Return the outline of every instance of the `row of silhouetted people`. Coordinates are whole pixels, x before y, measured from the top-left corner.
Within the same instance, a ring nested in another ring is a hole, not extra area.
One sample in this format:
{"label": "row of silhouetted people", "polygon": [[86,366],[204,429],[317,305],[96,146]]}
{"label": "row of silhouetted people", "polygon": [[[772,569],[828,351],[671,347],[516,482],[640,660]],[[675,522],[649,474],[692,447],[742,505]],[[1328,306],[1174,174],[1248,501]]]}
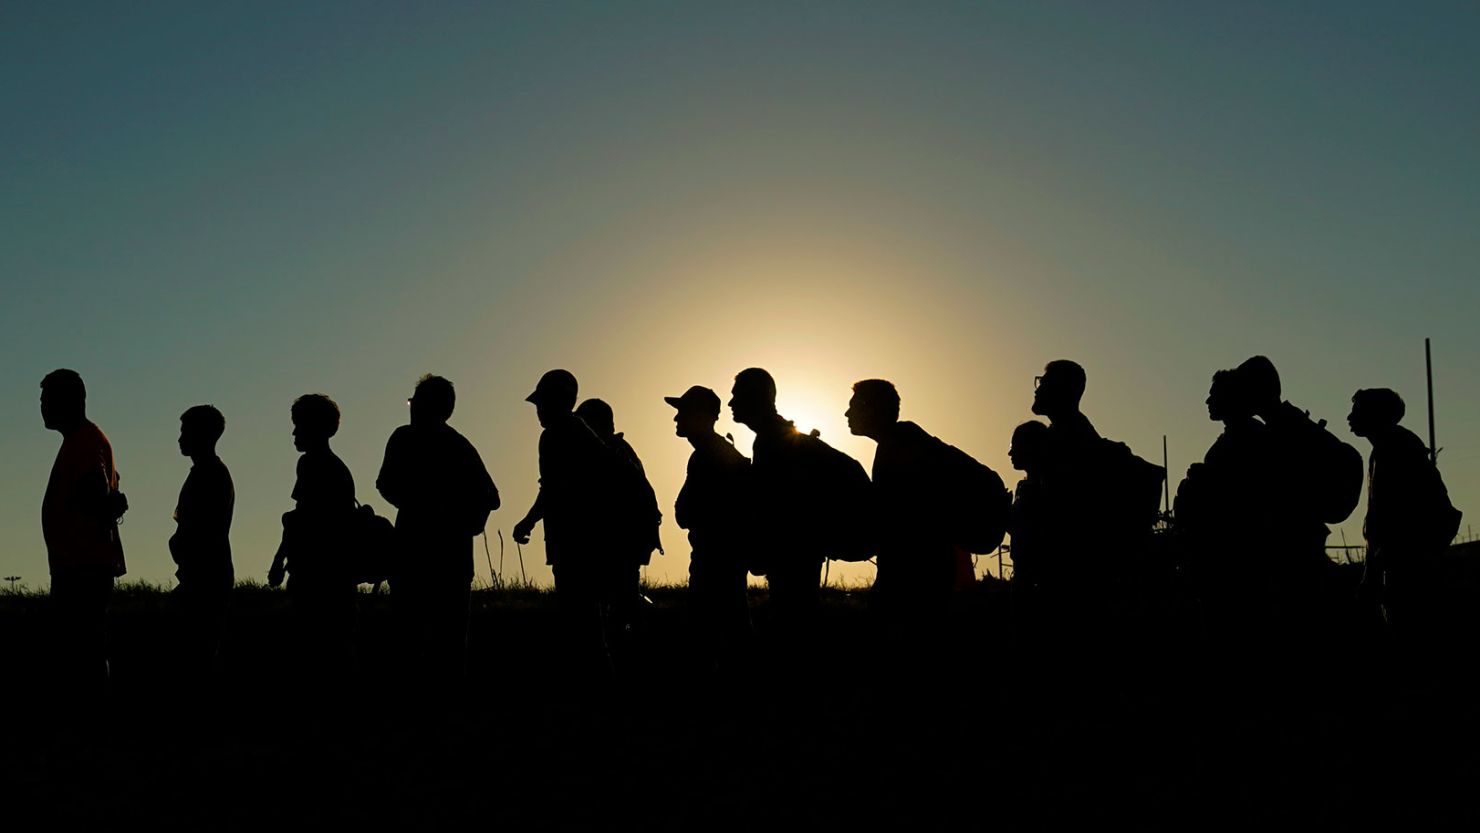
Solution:
{"label": "row of silhouetted people", "polygon": [[[1099,434],[1079,408],[1087,380],[1079,364],[1059,359],[1034,380],[1032,411],[1048,421],[1023,423],[1013,433],[1009,458],[1024,475],[1011,493],[993,470],[900,416],[900,397],[891,382],[874,379],[856,383],[845,415],[851,432],[878,443],[871,471],[777,413],[775,380],[755,367],[736,375],[728,404],[734,420],[756,434],[749,459],[716,430],[722,399],[703,385],[666,400],[675,410],[675,432],[694,447],[674,512],[691,545],[689,593],[697,655],[709,667],[732,665],[749,640],[748,575],[764,576],[770,592],[770,651],[782,662],[800,662],[816,614],[825,561],[877,559],[873,598],[891,653],[920,657],[940,638],[953,592],[974,581],[969,555],[994,551],[1009,534],[1015,581],[1030,628],[1063,640],[1112,620],[1106,600],[1146,589],[1152,535],[1166,472]],[[354,476],[329,446],[341,419],[337,405],[323,394],[302,395],[291,407],[294,443],[302,454],[269,583],[287,583],[305,673],[336,672],[351,660],[358,583],[388,580],[405,662],[418,674],[454,680],[465,662],[474,539],[500,504],[498,490],[473,445],[449,424],[456,400],[452,382],[430,374],[419,381],[410,402],[410,421],[390,436],[375,488],[397,510],[394,525],[357,503]],[[1214,376],[1207,409],[1226,429],[1176,490],[1177,563],[1207,608],[1210,631],[1236,641],[1256,608],[1275,631],[1309,630],[1325,559],[1327,524],[1343,522],[1359,501],[1364,475],[1361,455],[1282,397],[1278,373],[1268,358],[1256,357]],[[638,607],[640,571],[660,544],[661,512],[638,455],[615,428],[611,407],[597,398],[578,403],[578,380],[565,370],[551,370],[528,396],[540,421],[538,497],[513,531],[520,544],[542,523],[569,655],[576,667],[602,673],[625,661]],[[75,371],[57,370],[41,381],[44,424],[64,435],[42,507],[61,653],[80,677],[106,680],[106,611],[113,580],[125,572],[117,522],[127,509],[107,438],[86,416],[84,384]],[[1354,434],[1369,439],[1366,596],[1385,609],[1395,630],[1424,631],[1437,577],[1437,559],[1460,525],[1428,448],[1400,423],[1404,403],[1389,389],[1358,390],[1348,421]],[[215,665],[235,576],[229,541],[235,489],[215,447],[226,426],[219,410],[203,404],[181,414],[180,451],[193,461],[174,513],[178,528],[171,540],[191,664]],[[1239,567],[1253,555],[1260,568]]]}

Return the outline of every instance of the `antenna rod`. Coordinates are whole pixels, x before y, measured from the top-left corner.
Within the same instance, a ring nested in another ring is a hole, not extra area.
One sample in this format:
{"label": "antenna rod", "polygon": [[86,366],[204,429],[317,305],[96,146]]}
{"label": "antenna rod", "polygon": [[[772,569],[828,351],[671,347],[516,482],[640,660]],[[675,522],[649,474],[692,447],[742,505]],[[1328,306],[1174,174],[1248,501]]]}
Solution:
{"label": "antenna rod", "polygon": [[1435,415],[1434,410],[1432,365],[1430,339],[1425,337],[1425,352],[1427,383],[1428,422],[1429,445],[1431,462],[1437,464],[1437,448],[1435,434]]}
{"label": "antenna rod", "polygon": [[1170,514],[1170,473],[1168,453],[1167,435],[1163,434],[1164,480],[1165,504],[1164,513]]}

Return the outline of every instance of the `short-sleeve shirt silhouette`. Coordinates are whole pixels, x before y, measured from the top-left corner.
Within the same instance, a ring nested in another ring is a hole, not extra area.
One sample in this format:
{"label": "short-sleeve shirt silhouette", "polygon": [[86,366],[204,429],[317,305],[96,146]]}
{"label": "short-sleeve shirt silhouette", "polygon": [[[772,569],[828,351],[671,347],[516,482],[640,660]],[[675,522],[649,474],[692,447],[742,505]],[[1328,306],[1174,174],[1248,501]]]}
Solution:
{"label": "short-sleeve shirt silhouette", "polygon": [[42,527],[51,572],[84,571],[116,576],[124,576],[126,569],[119,531],[114,519],[106,517],[107,494],[118,488],[118,475],[110,442],[100,428],[90,421],[85,422],[64,438],[51,471],[42,506]]}
{"label": "short-sleeve shirt silhouette", "polygon": [[497,489],[476,449],[463,435],[445,423],[400,426],[390,437],[376,485],[379,492],[397,508],[396,530],[410,549],[406,557],[418,563],[405,565],[470,580],[473,574],[470,540],[480,531],[475,527],[499,501]]}
{"label": "short-sleeve shirt silhouette", "polygon": [[193,465],[181,489],[174,516],[178,527],[168,543],[177,567],[176,576],[182,585],[193,583],[232,584],[234,576],[229,536],[234,512],[234,485],[228,469],[219,458],[213,457]]}

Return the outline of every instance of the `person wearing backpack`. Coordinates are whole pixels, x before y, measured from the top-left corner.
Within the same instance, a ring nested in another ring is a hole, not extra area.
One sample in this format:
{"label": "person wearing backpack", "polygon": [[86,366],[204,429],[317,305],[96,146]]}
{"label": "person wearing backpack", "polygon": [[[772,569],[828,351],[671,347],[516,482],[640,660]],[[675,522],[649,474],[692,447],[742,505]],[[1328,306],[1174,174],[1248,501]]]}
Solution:
{"label": "person wearing backpack", "polygon": [[1368,547],[1362,582],[1363,597],[1381,604],[1392,631],[1402,645],[1413,647],[1422,646],[1442,636],[1436,625],[1446,606],[1440,595],[1439,558],[1458,532],[1462,515],[1451,503],[1447,489],[1426,445],[1416,434],[1399,424],[1405,413],[1405,404],[1397,393],[1388,389],[1362,389],[1354,394],[1348,423],[1352,433],[1370,441],[1372,448],[1368,465],[1368,496],[1364,532]]}
{"label": "person wearing backpack", "polygon": [[687,464],[685,481],[675,503],[675,522],[687,531],[691,550],[689,572],[688,599],[696,659],[708,669],[729,670],[739,658],[751,626],[747,595],[747,571],[745,559],[750,532],[746,525],[750,461],[714,429],[722,408],[718,395],[707,387],[692,386],[682,396],[663,399],[676,410],[674,418],[676,435],[687,440],[694,449]]}
{"label": "person wearing backpack", "polygon": [[607,448],[610,482],[604,507],[607,511],[605,548],[610,551],[602,557],[602,596],[607,643],[620,667],[625,662],[641,596],[641,569],[649,564],[654,550],[663,553],[659,530],[662,518],[655,493],[646,476],[642,462],[623,434],[615,431],[613,412],[609,404],[600,399],[587,399],[575,409],[575,413]]}
{"label": "person wearing backpack", "polygon": [[962,559],[969,559],[964,538],[965,527],[984,522],[995,529],[996,541],[983,545],[995,550],[1006,530],[1010,499],[1001,479],[987,468],[987,478],[996,480],[990,494],[968,494],[970,470],[981,464],[909,421],[899,420],[900,398],[895,386],[886,380],[872,379],[856,382],[845,416],[852,434],[867,437],[878,443],[871,476],[878,522],[878,574],[872,591],[887,619],[922,626],[939,625],[956,585]]}
{"label": "person wearing backpack", "polygon": [[750,572],[767,577],[774,634],[784,661],[800,662],[819,607],[822,565],[829,556],[861,561],[871,553],[868,530],[868,478],[859,463],[813,435],[799,433],[792,422],[777,414],[775,380],[766,370],[751,367],[736,375],[729,404],[734,420],[755,432],[751,504],[759,532]]}
{"label": "person wearing backpack", "polygon": [[452,381],[428,373],[419,380],[409,401],[410,423],[397,428],[388,441],[375,488],[396,509],[395,545],[390,566],[390,588],[408,669],[421,677],[444,681],[458,681],[465,671],[471,581],[474,575],[473,539],[484,530],[490,513],[501,506],[498,491],[475,447],[448,423],[455,409],[456,395]]}
{"label": "person wearing backpack", "polygon": [[107,651],[108,606],[115,580],[127,572],[117,523],[127,506],[121,495],[112,446],[103,431],[86,416],[86,388],[78,372],[61,368],[46,375],[41,382],[40,408],[44,426],[61,434],[63,439],[50,473],[42,503],[42,527],[51,578],[50,598],[56,649],[55,657],[59,693],[66,697],[102,695],[110,678]]}
{"label": "person wearing backpack", "polygon": [[534,405],[542,430],[539,440],[539,494],[530,509],[512,530],[517,544],[528,544],[535,524],[544,523],[546,559],[552,569],[567,649],[574,664],[571,670],[578,675],[592,674],[604,678],[611,674],[610,657],[604,640],[601,616],[602,570],[606,511],[603,502],[611,468],[609,451],[573,410],[577,400],[578,382],[571,372],[557,368],[544,374],[526,400]]}
{"label": "person wearing backpack", "polygon": [[300,452],[292,496],[296,507],[283,515],[283,539],[269,570],[268,583],[275,587],[286,581],[293,614],[295,649],[302,673],[336,682],[343,680],[353,660],[357,581],[353,569],[352,528],[356,504],[354,479],[346,464],[331,450],[330,441],[340,427],[341,415],[338,405],[325,394],[308,394],[298,397],[291,406],[294,447]]}

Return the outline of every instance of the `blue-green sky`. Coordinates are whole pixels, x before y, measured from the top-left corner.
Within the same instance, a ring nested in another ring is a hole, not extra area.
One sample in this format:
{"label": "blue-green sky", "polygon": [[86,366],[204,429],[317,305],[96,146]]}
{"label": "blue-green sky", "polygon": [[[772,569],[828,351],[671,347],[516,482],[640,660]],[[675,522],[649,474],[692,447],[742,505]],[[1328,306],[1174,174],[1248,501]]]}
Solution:
{"label": "blue-green sky", "polygon": [[[166,581],[173,500],[189,465],[173,446],[183,408],[211,401],[229,418],[221,452],[237,479],[236,559],[241,577],[265,572],[294,477],[288,406],[298,393],[327,391],[345,410],[337,446],[369,503],[385,438],[401,422],[414,378],[434,370],[458,383],[457,425],[480,449],[507,502],[491,523],[507,533],[535,494],[537,420],[523,398],[543,370],[563,365],[611,404],[669,508],[688,454],[660,397],[703,383],[725,392],[736,370],[762,364],[778,376],[782,411],[869,463],[872,446],[847,435],[842,416],[852,381],[881,375],[899,384],[906,415],[1007,474],[1008,434],[1028,413],[1033,376],[1049,358],[1078,358],[1091,376],[1084,408],[1102,431],[1155,459],[1167,433],[1175,475],[1217,435],[1202,405],[1212,371],[1265,352],[1281,367],[1289,397],[1339,428],[1356,387],[1393,386],[1409,400],[1412,428],[1424,423],[1422,338],[1434,338],[1442,468],[1459,507],[1480,516],[1480,327],[1480,4],[1456,3],[458,3],[56,3],[0,5],[0,571],[45,583],[39,502],[59,437],[40,426],[37,382],[53,367],[75,367],[89,383],[91,415],[111,436],[132,508],[123,530],[131,577]],[[669,524],[651,578],[681,579],[688,557],[681,532]],[[538,543],[524,553],[533,575],[547,578]],[[1349,540],[1360,540],[1360,516],[1343,526]]]}

